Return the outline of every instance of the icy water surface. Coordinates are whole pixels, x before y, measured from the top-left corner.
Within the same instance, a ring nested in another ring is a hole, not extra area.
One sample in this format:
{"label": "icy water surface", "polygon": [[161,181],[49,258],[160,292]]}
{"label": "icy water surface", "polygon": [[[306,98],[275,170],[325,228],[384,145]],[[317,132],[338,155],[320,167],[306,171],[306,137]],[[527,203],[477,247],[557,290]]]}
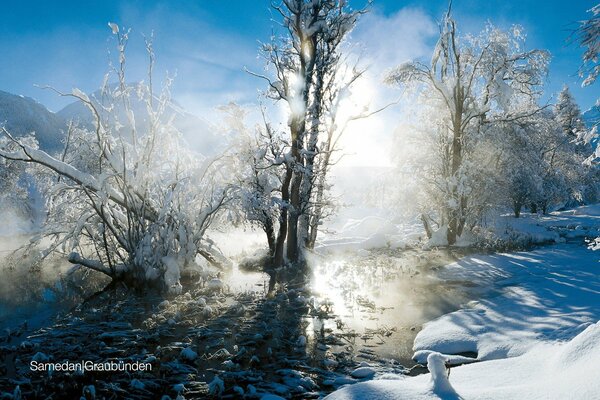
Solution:
{"label": "icy water surface", "polygon": [[311,285],[316,297],[315,301],[321,308],[331,310],[331,315],[326,319],[312,318],[310,326],[317,332],[324,327],[333,333],[347,339],[357,357],[369,360],[392,359],[407,367],[414,365],[412,358],[412,343],[422,324],[441,315],[456,309],[469,298],[468,282],[442,282],[435,277],[436,268],[456,260],[457,256],[447,252],[407,250],[399,252],[375,251],[361,257],[342,257],[334,261],[322,260],[315,268]]}
{"label": "icy water surface", "polygon": [[[187,398],[220,397],[238,398],[242,393],[249,398],[259,398],[262,394],[271,393],[290,398],[318,398],[342,385],[365,377],[355,374],[356,367],[367,366],[376,373],[409,373],[412,342],[422,323],[455,308],[468,297],[468,283],[440,282],[435,276],[435,268],[454,260],[455,256],[445,253],[407,250],[393,253],[382,251],[312,259],[313,271],[305,282],[281,283],[269,294],[269,274],[243,271],[236,266],[218,276],[203,275],[189,277],[180,296],[162,297],[155,294],[135,295],[123,287],[115,287],[74,308],[65,303],[46,299],[42,309],[54,311],[55,317],[43,320],[42,326],[22,326],[20,319],[24,314],[5,315],[2,322],[23,327],[8,331],[0,339],[0,390],[13,393],[17,386],[26,398],[45,398],[49,395],[62,398],[79,398],[92,384],[97,394],[108,397],[155,398],[165,395],[175,398],[180,393]],[[152,372],[126,373],[47,374],[28,370],[32,358],[56,361],[90,359],[97,361],[144,361],[153,364]]]}

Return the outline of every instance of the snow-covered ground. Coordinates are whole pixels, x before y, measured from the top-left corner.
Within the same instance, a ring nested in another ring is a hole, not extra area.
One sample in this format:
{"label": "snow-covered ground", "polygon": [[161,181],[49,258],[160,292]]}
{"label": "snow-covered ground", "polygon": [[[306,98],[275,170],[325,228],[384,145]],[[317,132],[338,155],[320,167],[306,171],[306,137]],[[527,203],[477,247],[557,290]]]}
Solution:
{"label": "snow-covered ground", "polygon": [[596,204],[558,212],[553,212],[546,216],[537,214],[523,213],[520,218],[514,218],[512,214],[508,214],[497,217],[488,223],[489,227],[487,233],[495,238],[514,244],[530,245],[535,244],[562,243],[566,240],[589,237],[593,238],[600,235],[600,205]]}
{"label": "snow-covered ground", "polygon": [[572,399],[584,399],[591,400],[600,398],[600,381],[597,377],[600,357],[600,322],[592,325],[570,341],[541,342],[529,351],[518,357],[490,361],[453,368],[448,379],[442,374],[433,379],[431,374],[414,377],[390,376],[375,380],[345,387],[328,396],[329,400],[408,399],[414,400],[425,399]]}
{"label": "snow-covered ground", "polygon": [[[443,373],[431,374],[415,377],[389,376],[345,387],[330,395],[330,399],[428,399],[433,398],[456,399],[600,399],[600,275],[600,254],[589,250],[581,238],[595,235],[600,224],[600,206],[589,206],[544,217],[528,216],[524,219],[504,218],[506,230],[517,236],[557,244],[524,252],[469,256],[443,268],[439,275],[441,285],[447,280],[467,280],[488,293],[481,300],[466,304],[461,309],[442,316],[424,325],[414,341],[415,358],[422,363],[429,361],[429,369],[436,371],[434,360],[441,356]],[[448,383],[443,362],[450,364],[468,364],[452,368]],[[562,243],[577,238],[578,242]]]}
{"label": "snow-covered ground", "polygon": [[429,350],[450,354],[476,352],[478,360],[496,359],[520,355],[542,340],[557,340],[570,338],[580,332],[588,325],[600,319],[600,269],[599,256],[582,245],[563,244],[528,252],[467,257],[446,267],[442,273],[442,279],[460,279],[469,280],[483,288],[493,287],[495,295],[468,304],[462,309],[446,315],[427,324],[417,336],[414,347],[416,360],[424,363]]}
{"label": "snow-covered ground", "polygon": [[[330,222],[319,238],[316,248],[318,252],[331,254],[340,252],[381,248],[402,249],[423,246],[428,248],[446,245],[445,231],[437,231],[431,240],[427,240],[421,221],[417,216],[410,219],[403,217],[390,218],[384,209],[364,206],[352,206],[342,211],[343,217]],[[489,246],[525,247],[542,244],[563,243],[567,240],[581,238],[592,238],[600,236],[600,205],[591,205],[545,215],[526,213],[522,213],[520,218],[514,218],[512,212],[489,218],[476,235],[468,232],[458,239],[456,246],[467,247],[476,245]]]}

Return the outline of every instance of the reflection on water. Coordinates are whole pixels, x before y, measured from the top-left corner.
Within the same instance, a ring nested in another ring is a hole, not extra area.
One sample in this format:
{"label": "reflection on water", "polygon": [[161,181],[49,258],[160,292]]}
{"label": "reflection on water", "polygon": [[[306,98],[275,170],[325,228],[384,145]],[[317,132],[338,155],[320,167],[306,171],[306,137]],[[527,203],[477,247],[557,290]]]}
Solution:
{"label": "reflection on water", "polygon": [[270,277],[267,273],[254,271],[247,271],[240,269],[238,264],[234,264],[231,269],[226,272],[225,276],[225,280],[229,290],[235,293],[258,292],[266,295],[268,289]]}
{"label": "reflection on water", "polygon": [[[326,258],[314,256],[310,261],[312,272],[310,281],[302,287],[290,291],[286,301],[298,306],[284,309],[296,314],[291,320],[297,320],[306,337],[306,348],[320,362],[333,354],[344,354],[351,359],[366,360],[392,359],[405,366],[414,365],[411,360],[413,339],[423,323],[455,309],[468,299],[464,285],[439,281],[435,275],[436,268],[455,260],[456,256],[439,251],[405,250],[396,252],[374,251],[359,254],[353,253]],[[52,271],[56,273],[54,280],[29,277],[39,287],[24,288],[30,301],[22,301],[20,305],[4,302],[0,310],[0,325],[13,329],[27,319],[30,329],[40,327],[58,313],[66,312],[82,301],[82,293],[73,293],[74,286],[65,287],[64,266],[60,268]],[[231,294],[223,300],[223,306],[234,304],[239,294],[251,294],[257,303],[268,296],[269,275],[263,272],[241,270],[236,263],[230,270],[223,272],[212,269],[198,280],[198,284],[205,287],[215,280],[222,282],[224,291]],[[9,295],[10,290],[4,285],[3,296]],[[80,280],[77,287],[82,287],[86,283]],[[72,301],[66,301],[70,295]]]}
{"label": "reflection on water", "polygon": [[[457,260],[459,255],[439,250],[408,250],[388,251],[383,250],[361,253],[349,253],[332,257],[315,257],[310,258],[311,278],[305,286],[297,287],[289,297],[290,302],[303,302],[307,306],[297,308],[298,318],[305,329],[308,349],[313,349],[315,358],[324,359],[328,353],[338,354],[343,353],[354,359],[370,360],[391,359],[405,366],[415,365],[412,359],[412,344],[423,323],[454,310],[470,299],[466,283],[441,281],[436,275],[437,268]],[[241,271],[236,265],[224,278],[232,292],[251,292],[265,296],[270,278],[265,273]]]}
{"label": "reflection on water", "polygon": [[411,365],[412,345],[415,336],[423,323],[455,309],[466,300],[466,294],[463,287],[443,283],[435,277],[435,268],[453,261],[455,257],[447,253],[408,250],[394,254],[374,252],[362,257],[353,256],[334,260],[319,260],[314,263],[313,278],[311,284],[314,296],[311,300],[315,308],[324,311],[327,317],[311,316],[308,332],[314,339],[327,332],[345,338],[352,351],[360,357],[368,359],[389,358],[397,360],[406,366]]}
{"label": "reflection on water", "polygon": [[[244,387],[250,385],[267,393],[279,393],[288,397],[319,398],[345,383],[362,361],[369,361],[377,373],[404,373],[411,362],[413,340],[422,323],[455,308],[466,299],[464,284],[457,282],[451,285],[436,278],[436,268],[454,260],[455,256],[433,251],[407,250],[400,252],[373,251],[368,253],[322,258],[315,256],[310,261],[312,279],[280,282],[274,291],[269,292],[269,275],[263,272],[242,270],[236,264],[227,272],[205,267],[186,277],[183,294],[166,298],[158,293],[136,294],[119,285],[77,307],[68,306],[69,302],[62,301],[66,296],[81,297],[65,279],[55,277],[53,282],[63,282],[53,290],[54,298],[37,297],[29,302],[37,305],[27,318],[44,316],[40,309],[48,314],[38,325],[43,327],[0,336],[0,341],[15,346],[13,375],[31,381],[22,388],[24,394],[31,394],[39,385],[48,394],[65,394],[62,378],[47,381],[38,375],[32,375],[26,363],[40,349],[58,359],[83,359],[92,355],[101,359],[120,357],[124,359],[151,358],[162,366],[153,374],[142,376],[146,384],[164,388],[162,393],[175,397],[172,388],[183,381],[191,397],[204,398],[209,384],[217,375],[226,383],[226,394],[235,395],[234,384]],[[108,394],[116,381],[128,388],[130,379],[129,375],[110,375],[110,382],[104,376],[93,376],[98,393]],[[0,376],[0,392],[14,389],[13,382]],[[198,356],[196,360],[184,360],[180,354],[188,347]],[[12,317],[0,321],[3,325],[25,316],[12,307]],[[69,395],[81,395],[82,382],[70,388]],[[48,283],[38,280],[39,289],[44,293]]]}

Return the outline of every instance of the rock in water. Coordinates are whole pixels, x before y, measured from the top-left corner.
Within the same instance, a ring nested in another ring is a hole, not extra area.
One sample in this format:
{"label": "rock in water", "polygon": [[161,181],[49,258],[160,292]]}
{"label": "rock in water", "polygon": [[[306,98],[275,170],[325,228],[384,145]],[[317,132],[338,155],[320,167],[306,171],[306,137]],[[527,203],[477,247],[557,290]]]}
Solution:
{"label": "rock in water", "polygon": [[216,375],[215,375],[214,379],[210,382],[208,386],[209,394],[213,396],[220,396],[224,391],[224,381],[221,379]]}
{"label": "rock in water", "polygon": [[191,349],[191,348],[188,347],[181,350],[180,356],[181,358],[190,361],[194,361],[198,356],[196,352]]}
{"label": "rock in water", "polygon": [[139,380],[137,379],[133,379],[130,383],[130,387],[134,389],[138,389],[141,390],[145,389],[145,384]]}
{"label": "rock in water", "polygon": [[209,281],[207,285],[207,289],[212,292],[216,292],[218,293],[222,291],[224,286],[224,282],[217,278],[214,278]]}
{"label": "rock in water", "polygon": [[296,343],[297,346],[300,347],[305,347],[307,342],[307,340],[305,336],[304,335],[300,335],[297,340]]}
{"label": "rock in water", "polygon": [[369,367],[360,367],[352,371],[350,375],[354,378],[359,379],[370,378],[374,376],[375,375],[375,371],[373,368]]}

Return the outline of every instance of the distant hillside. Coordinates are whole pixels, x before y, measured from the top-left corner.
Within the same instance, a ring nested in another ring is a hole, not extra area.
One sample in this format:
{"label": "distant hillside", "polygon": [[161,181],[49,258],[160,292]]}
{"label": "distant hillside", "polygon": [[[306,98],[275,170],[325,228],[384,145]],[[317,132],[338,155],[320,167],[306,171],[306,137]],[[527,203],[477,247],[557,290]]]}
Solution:
{"label": "distant hillside", "polygon": [[[224,139],[210,123],[184,110],[175,101],[171,101],[165,112],[164,119],[167,120],[172,117],[174,126],[179,130],[192,149],[204,155],[212,155],[216,153],[224,146]],[[68,105],[56,113],[64,121],[73,120],[84,126],[89,128],[93,128],[93,118],[92,114],[88,108],[80,102],[75,102]],[[131,97],[131,106],[134,112],[136,128],[139,133],[144,132],[148,126],[148,121],[140,116],[146,116],[145,104],[133,96]],[[95,102],[107,106],[111,100],[102,95],[97,91],[89,97]],[[124,109],[122,102],[116,101],[115,105],[118,118],[123,124],[127,120]],[[123,129],[127,132],[127,126]]]}
{"label": "distant hillside", "polygon": [[591,127],[600,123],[600,106],[596,105],[589,109],[583,113],[583,117],[584,121],[588,127]]}
{"label": "distant hillside", "polygon": [[59,151],[62,147],[61,141],[64,135],[66,125],[64,119],[57,115],[51,112],[45,107],[31,98],[0,91],[0,124],[3,124],[10,133],[18,137],[34,132],[39,144],[42,149],[51,153]]}
{"label": "distant hillside", "polygon": [[[77,101],[68,105],[58,112],[53,113],[31,98],[0,91],[0,124],[4,125],[8,131],[18,137],[34,132],[42,149],[50,153],[57,153],[63,148],[62,139],[64,138],[68,121],[72,120],[83,126],[93,129],[92,113],[82,103]],[[193,150],[208,156],[215,154],[224,147],[225,141],[217,129],[208,122],[182,109],[176,102],[172,101],[164,115],[165,120],[173,117],[173,123]],[[141,117],[146,115],[144,103],[132,97],[132,106],[136,121],[136,127],[139,133],[147,131],[148,121]],[[117,115],[122,123],[127,121],[123,107],[120,102],[115,102]],[[96,91],[90,98],[94,99],[102,98]],[[110,99],[103,98],[102,102],[107,106]],[[127,130],[127,125],[122,129]]]}

